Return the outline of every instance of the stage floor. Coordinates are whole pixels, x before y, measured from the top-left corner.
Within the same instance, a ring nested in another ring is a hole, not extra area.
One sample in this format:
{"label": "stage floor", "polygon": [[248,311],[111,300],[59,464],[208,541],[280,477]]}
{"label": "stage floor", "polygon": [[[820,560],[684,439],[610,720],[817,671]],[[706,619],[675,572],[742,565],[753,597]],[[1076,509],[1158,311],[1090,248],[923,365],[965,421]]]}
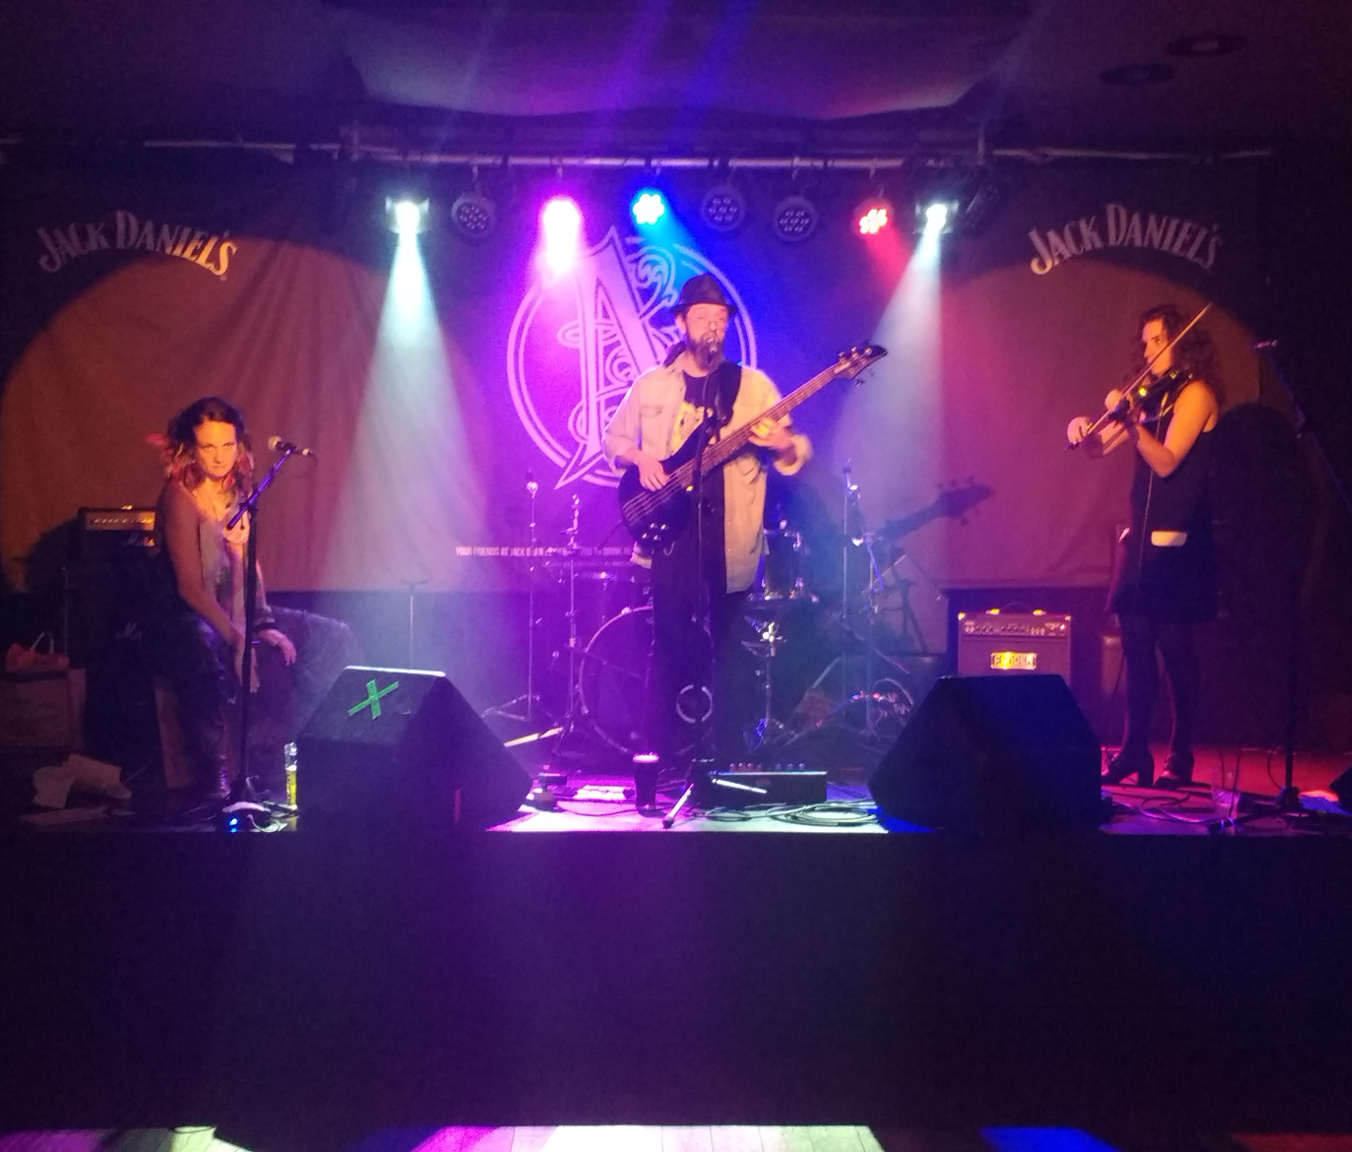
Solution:
{"label": "stage floor", "polygon": [[[408,1132],[386,1131],[373,1133],[339,1152],[1115,1152],[1142,1152],[1167,1146],[1168,1152],[1352,1152],[1352,1136],[1337,1134],[1176,1134],[1143,1146],[1134,1140],[1115,1143],[1082,1130],[1014,1128],[964,1132],[873,1129],[857,1126],[790,1127],[742,1126],[715,1127],[615,1125],[552,1127],[460,1127]],[[0,1152],[250,1152],[210,1128],[177,1130],[28,1132],[0,1135]],[[285,1152],[310,1152],[314,1150],[289,1149]]]}
{"label": "stage floor", "polygon": [[[1277,835],[1317,831],[1352,832],[1352,814],[1342,813],[1328,787],[1348,765],[1350,757],[1307,749],[1294,755],[1292,780],[1303,801],[1299,812],[1264,814],[1284,784],[1285,764],[1282,750],[1209,746],[1198,750],[1192,787],[1176,790],[1120,785],[1102,790],[1112,800],[1111,817],[1101,828],[1112,835],[1199,835],[1214,834]],[[620,773],[613,757],[589,757],[584,753],[556,766],[567,782],[550,786],[554,806],[524,803],[517,817],[498,826],[498,830],[517,832],[761,832],[868,835],[909,830],[879,815],[867,789],[867,770],[854,766],[832,767],[828,773],[826,805],[766,805],[703,811],[687,805],[667,829],[663,821],[682,793],[686,781],[676,774],[660,781],[657,808],[639,811],[634,806],[633,777]],[[9,819],[33,829],[98,829],[175,830],[212,828],[210,817],[174,812],[166,817],[153,794],[146,800],[114,805],[97,796],[72,793],[67,809],[47,812],[32,808],[26,780],[45,757],[10,753],[0,762]],[[518,752],[518,757],[533,774],[550,767],[548,749]],[[1167,749],[1155,748],[1156,765],[1163,766]]]}
{"label": "stage floor", "polygon": [[[1284,784],[1285,763],[1283,751],[1213,746],[1197,751],[1193,785],[1186,789],[1142,788],[1127,784],[1103,789],[1112,798],[1112,816],[1102,830],[1117,835],[1287,834],[1297,830],[1308,833],[1325,814],[1332,829],[1344,822],[1327,787],[1348,765],[1348,758],[1322,752],[1297,752],[1293,764],[1293,785],[1302,792],[1305,821],[1297,814],[1260,815]],[[850,833],[869,834],[888,831],[876,818],[864,771],[846,768],[828,773],[827,805],[801,808],[783,806],[682,813],[669,831]],[[662,812],[637,812],[632,801],[633,780],[612,771],[569,771],[567,785],[553,790],[557,807],[545,811],[523,806],[522,814],[500,828],[517,832],[618,831],[664,831]],[[661,810],[669,810],[682,793],[682,779],[666,780],[659,797]],[[1168,749],[1155,748],[1156,764],[1162,767]],[[1230,820],[1254,815],[1236,828]],[[1352,813],[1346,815],[1346,831],[1352,832]]]}
{"label": "stage floor", "polygon": [[[276,1147],[325,1148],[311,1129],[461,1125],[851,1125],[945,1130],[1055,1124],[1098,1132],[1146,1123],[1168,1131],[1352,1131],[1352,902],[1352,853],[1347,835],[1304,835],[1285,818],[1243,825],[1238,836],[1134,834],[1201,830],[1178,817],[1214,818],[1209,784],[1180,797],[1115,788],[1114,797],[1135,809],[1100,833],[972,839],[953,834],[881,835],[867,822],[833,835],[689,836],[690,831],[798,831],[800,825],[770,816],[689,819],[669,835],[621,798],[522,814],[504,827],[530,836],[361,827],[278,835],[101,834],[99,829],[147,827],[121,818],[85,823],[77,835],[14,830],[0,837],[0,985],[12,993],[0,1000],[0,1125],[23,1130],[200,1122],[240,1131],[281,1128]],[[1272,793],[1265,753],[1239,757],[1244,789]],[[1295,779],[1308,791],[1332,778],[1337,760],[1301,757]]]}

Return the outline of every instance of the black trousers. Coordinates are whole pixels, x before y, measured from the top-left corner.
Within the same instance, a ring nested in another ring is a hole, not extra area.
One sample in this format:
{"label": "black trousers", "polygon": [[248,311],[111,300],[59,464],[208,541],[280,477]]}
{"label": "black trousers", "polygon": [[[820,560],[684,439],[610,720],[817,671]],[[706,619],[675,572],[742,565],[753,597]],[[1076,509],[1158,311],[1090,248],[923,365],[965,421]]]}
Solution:
{"label": "black trousers", "polygon": [[1147,750],[1153,711],[1160,681],[1157,654],[1162,657],[1172,705],[1173,723],[1170,745],[1170,753],[1185,755],[1192,752],[1200,689],[1200,676],[1193,635],[1193,624],[1188,621],[1160,621],[1139,613],[1119,614],[1127,693],[1127,714],[1123,745],[1135,751]]}
{"label": "black trousers", "polygon": [[[745,758],[747,746],[742,731],[748,715],[746,705],[755,669],[742,642],[750,636],[743,612],[748,592],[727,593],[721,483],[676,541],[653,556],[652,581],[654,648],[648,676],[645,706],[645,733],[653,749],[667,762],[707,753],[727,761]],[[704,748],[697,747],[702,737],[707,737]]]}
{"label": "black trousers", "polygon": [[[250,733],[247,771],[270,791],[285,788],[283,745],[294,741],[346,665],[360,662],[360,648],[346,623],[300,610],[274,608],[276,626],[297,648],[297,662],[287,668],[277,647],[264,643],[256,644],[260,688],[250,699]],[[154,660],[157,672],[169,681],[177,697],[186,753],[197,788],[212,789],[222,786],[227,766],[227,741],[238,739],[236,719],[241,687],[227,643],[202,619],[184,605],[163,615],[155,628]]]}

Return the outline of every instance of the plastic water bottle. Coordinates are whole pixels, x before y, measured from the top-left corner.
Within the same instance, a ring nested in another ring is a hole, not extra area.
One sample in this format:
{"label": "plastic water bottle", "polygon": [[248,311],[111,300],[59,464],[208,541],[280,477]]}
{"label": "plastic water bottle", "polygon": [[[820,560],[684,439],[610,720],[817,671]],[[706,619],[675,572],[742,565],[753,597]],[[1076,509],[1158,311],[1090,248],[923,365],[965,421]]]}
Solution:
{"label": "plastic water bottle", "polygon": [[293,741],[284,746],[284,759],[286,790],[286,804],[293,808],[297,806],[297,746]]}

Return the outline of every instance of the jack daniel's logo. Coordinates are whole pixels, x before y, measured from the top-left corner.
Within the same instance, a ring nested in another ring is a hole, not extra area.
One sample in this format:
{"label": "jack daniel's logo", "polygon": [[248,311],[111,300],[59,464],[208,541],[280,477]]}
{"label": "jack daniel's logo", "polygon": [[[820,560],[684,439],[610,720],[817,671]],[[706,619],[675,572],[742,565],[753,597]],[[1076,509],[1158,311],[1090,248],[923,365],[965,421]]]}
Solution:
{"label": "jack daniel's logo", "polygon": [[1057,228],[1031,230],[1028,235],[1036,253],[1028,265],[1034,274],[1043,275],[1071,259],[1100,250],[1116,248],[1148,248],[1190,261],[1205,270],[1212,269],[1222,242],[1219,223],[1206,224],[1185,217],[1141,212],[1119,203],[1108,203],[1101,214],[1078,217]]}
{"label": "jack daniel's logo", "polygon": [[232,257],[240,245],[225,232],[219,233],[185,224],[161,223],[148,219],[142,220],[128,210],[119,209],[98,220],[36,228],[39,247],[38,265],[47,274],[57,273],[74,260],[102,251],[147,251],[190,261],[219,278],[225,278]]}

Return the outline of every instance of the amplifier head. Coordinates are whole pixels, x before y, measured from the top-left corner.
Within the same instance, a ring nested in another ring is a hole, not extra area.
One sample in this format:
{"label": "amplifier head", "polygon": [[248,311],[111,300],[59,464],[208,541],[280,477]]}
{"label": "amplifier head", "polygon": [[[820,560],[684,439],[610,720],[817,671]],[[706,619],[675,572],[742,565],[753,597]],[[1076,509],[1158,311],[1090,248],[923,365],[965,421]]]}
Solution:
{"label": "amplifier head", "polygon": [[1040,611],[1010,613],[992,609],[986,613],[958,613],[958,675],[963,676],[996,675],[1015,673],[1057,673],[1070,683],[1071,616]]}
{"label": "amplifier head", "polygon": [[76,546],[76,557],[81,560],[114,560],[153,551],[155,547],[155,508],[125,506],[118,508],[83,508],[79,510]]}

